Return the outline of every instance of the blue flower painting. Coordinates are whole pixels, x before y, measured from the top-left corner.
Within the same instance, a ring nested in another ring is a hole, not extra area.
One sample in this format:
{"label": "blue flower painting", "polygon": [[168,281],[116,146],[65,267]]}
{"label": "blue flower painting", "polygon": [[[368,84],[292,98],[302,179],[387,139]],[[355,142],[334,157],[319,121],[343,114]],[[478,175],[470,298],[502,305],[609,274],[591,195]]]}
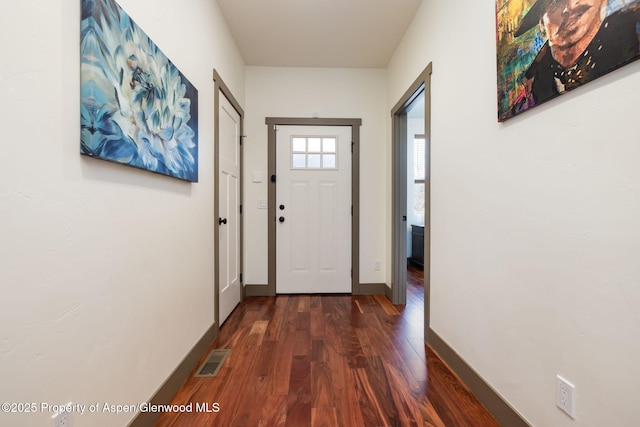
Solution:
{"label": "blue flower painting", "polygon": [[114,0],[82,0],[81,43],[81,154],[132,166],[194,182],[198,180],[198,103],[197,90]]}

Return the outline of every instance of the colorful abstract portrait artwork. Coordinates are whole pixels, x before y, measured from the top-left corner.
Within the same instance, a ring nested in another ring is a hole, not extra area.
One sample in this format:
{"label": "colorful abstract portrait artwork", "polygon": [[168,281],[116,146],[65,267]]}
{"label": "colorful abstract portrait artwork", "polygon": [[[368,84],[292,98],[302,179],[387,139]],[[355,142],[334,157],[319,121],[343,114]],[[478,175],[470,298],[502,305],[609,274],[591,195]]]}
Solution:
{"label": "colorful abstract portrait artwork", "polygon": [[591,81],[640,57],[640,0],[496,0],[498,108],[498,121],[504,121],[575,88]]}
{"label": "colorful abstract portrait artwork", "polygon": [[114,0],[82,0],[81,45],[81,154],[139,168],[193,182],[198,180],[198,91],[166,56]]}

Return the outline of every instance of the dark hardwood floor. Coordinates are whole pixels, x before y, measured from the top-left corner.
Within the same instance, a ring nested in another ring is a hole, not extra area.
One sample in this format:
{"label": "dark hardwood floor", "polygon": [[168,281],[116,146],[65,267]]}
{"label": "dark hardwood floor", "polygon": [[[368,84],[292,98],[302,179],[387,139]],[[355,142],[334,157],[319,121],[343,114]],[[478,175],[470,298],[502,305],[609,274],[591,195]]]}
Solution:
{"label": "dark hardwood floor", "polygon": [[[171,403],[177,405],[193,403],[193,413],[165,413],[156,422],[155,426],[283,426],[290,427],[318,426],[338,427],[415,426],[478,427],[499,425],[486,410],[429,347],[423,341],[423,307],[421,270],[409,268],[407,306],[393,306],[385,296],[283,295],[276,297],[249,297],[234,310],[221,329],[219,337],[211,348],[224,348],[232,350],[215,378],[190,377],[183,385]],[[210,408],[219,407],[219,412],[197,412],[195,404],[210,403]]]}

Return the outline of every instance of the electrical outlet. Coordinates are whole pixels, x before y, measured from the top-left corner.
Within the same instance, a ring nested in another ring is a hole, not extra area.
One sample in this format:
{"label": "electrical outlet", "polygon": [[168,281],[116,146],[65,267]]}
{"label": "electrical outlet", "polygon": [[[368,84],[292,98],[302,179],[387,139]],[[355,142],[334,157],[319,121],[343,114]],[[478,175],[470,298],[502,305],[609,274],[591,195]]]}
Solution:
{"label": "electrical outlet", "polygon": [[575,386],[559,375],[557,375],[556,384],[556,405],[574,420],[576,416],[576,404],[575,400],[576,396]]}
{"label": "electrical outlet", "polygon": [[377,271],[381,270],[381,262],[380,260],[376,260],[374,264],[374,269]]}
{"label": "electrical outlet", "polygon": [[[72,416],[71,418],[72,412],[59,412],[55,414],[52,418],[52,427],[72,427]],[[67,407],[71,407],[70,403],[64,406]]]}

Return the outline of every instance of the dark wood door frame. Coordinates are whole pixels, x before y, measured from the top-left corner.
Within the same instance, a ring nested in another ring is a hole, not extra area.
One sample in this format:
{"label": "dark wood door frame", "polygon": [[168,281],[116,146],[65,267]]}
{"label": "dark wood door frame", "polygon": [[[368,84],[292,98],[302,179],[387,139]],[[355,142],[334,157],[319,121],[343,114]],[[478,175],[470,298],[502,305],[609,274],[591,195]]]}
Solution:
{"label": "dark wood door frame", "polygon": [[424,222],[425,226],[424,237],[424,312],[425,316],[424,323],[425,342],[427,340],[430,323],[430,236],[431,232],[430,221],[430,171],[431,123],[430,119],[431,93],[430,81],[432,70],[431,62],[406,91],[391,111],[392,123],[393,158],[392,185],[392,270],[391,299],[394,304],[406,304],[406,222],[401,218],[406,215],[407,183],[407,162],[406,157],[407,135],[407,110],[416,97],[423,93],[425,106],[424,113],[425,127],[424,131],[425,141],[425,215]]}
{"label": "dark wood door frame", "polygon": [[352,265],[352,294],[360,294],[359,271],[359,223],[360,209],[359,204],[360,194],[359,177],[360,173],[359,162],[360,133],[361,119],[337,118],[277,118],[269,117],[265,119],[268,127],[268,175],[269,179],[268,196],[268,280],[266,295],[276,295],[276,186],[276,142],[277,126],[293,125],[298,126],[351,126],[352,150],[352,175],[351,179],[352,191],[352,249],[351,253]]}

